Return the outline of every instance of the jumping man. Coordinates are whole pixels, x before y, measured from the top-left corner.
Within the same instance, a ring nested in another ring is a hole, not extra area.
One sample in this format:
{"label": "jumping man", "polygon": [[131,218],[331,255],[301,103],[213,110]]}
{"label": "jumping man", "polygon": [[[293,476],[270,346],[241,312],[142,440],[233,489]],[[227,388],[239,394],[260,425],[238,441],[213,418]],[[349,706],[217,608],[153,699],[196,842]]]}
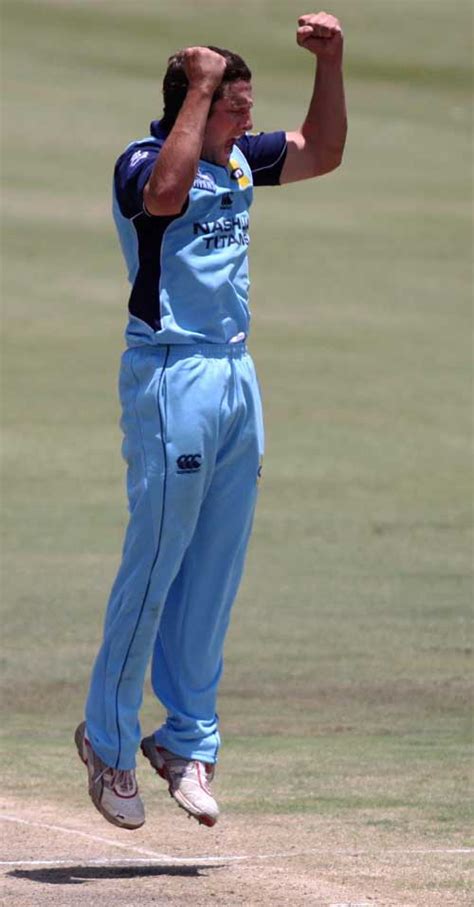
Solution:
{"label": "jumping man", "polygon": [[138,717],[147,665],[152,658],[152,688],[168,714],[164,724],[140,742],[143,754],[166,783],[177,803],[204,825],[213,826],[219,814],[210,786],[220,745],[216,701],[225,635],[242,572],[254,511],[263,445],[262,411],[254,367],[246,346],[249,328],[247,251],[253,186],[283,184],[324,175],[340,165],[345,141],[346,119],[342,72],[343,38],[339,20],[324,12],[300,17],[296,43],[318,58],[313,94],[304,123],[298,131],[250,134],[252,101],[251,72],[239,55],[216,47],[188,47],[170,58],[163,85],[164,116],[151,124],[150,135],[128,146],[116,163],[114,182],[114,215],[131,282],[126,350],[121,361],[120,390],[130,516],[120,565],[107,608],[102,644],[94,666],[85,715],[74,736],[80,757],[88,768],[89,792],[96,807],[108,821],[125,828],[139,828],[146,819],[135,776],[135,759],[141,735]]}

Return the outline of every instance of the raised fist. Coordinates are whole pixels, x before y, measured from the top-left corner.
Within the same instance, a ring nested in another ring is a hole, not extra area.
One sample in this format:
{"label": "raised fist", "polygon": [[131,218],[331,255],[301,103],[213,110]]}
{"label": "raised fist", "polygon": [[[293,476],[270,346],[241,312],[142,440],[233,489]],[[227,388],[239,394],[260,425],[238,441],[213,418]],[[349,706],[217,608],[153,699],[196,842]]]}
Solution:
{"label": "raised fist", "polygon": [[306,49],[321,59],[337,62],[342,58],[343,44],[343,34],[339,19],[323,11],[316,14],[301,15],[298,20],[298,26],[296,38],[298,45]]}

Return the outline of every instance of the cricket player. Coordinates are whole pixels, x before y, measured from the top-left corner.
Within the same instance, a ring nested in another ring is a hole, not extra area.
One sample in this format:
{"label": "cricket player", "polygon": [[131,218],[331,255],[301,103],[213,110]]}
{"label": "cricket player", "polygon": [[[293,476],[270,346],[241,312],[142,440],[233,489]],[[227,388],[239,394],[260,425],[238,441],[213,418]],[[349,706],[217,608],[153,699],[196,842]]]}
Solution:
{"label": "cricket player", "polygon": [[135,776],[135,759],[141,736],[139,717],[146,667],[152,659],[152,687],[167,713],[165,723],[140,742],[143,754],[166,783],[178,805],[204,825],[214,826],[220,812],[210,788],[220,744],[216,699],[222,668],[222,652],[231,609],[240,582],[254,512],[263,446],[263,425],[258,383],[246,343],[249,331],[248,276],[249,211],[254,186],[283,184],[324,175],[340,166],[345,142],[346,118],[342,72],[343,34],[336,17],[324,12],[299,17],[296,43],[317,58],[314,88],[306,118],[299,130],[252,134],[252,90],[250,70],[239,55],[216,47],[187,47],[170,58],[163,85],[164,115],[151,124],[150,135],[129,145],[117,161],[114,178],[114,215],[131,282],[128,326],[119,379],[130,516],[121,563],[108,604],[101,647],[93,669],[84,721],[76,728],[75,743],[88,772],[89,793],[97,809],[109,822],[131,830],[140,827],[146,819]]}

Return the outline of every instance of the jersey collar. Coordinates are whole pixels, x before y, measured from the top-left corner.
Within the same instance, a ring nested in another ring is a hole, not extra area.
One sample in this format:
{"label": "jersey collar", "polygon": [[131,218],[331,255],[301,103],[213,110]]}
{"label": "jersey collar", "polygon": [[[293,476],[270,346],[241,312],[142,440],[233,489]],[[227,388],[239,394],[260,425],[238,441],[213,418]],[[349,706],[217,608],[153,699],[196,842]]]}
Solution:
{"label": "jersey collar", "polygon": [[158,139],[164,139],[169,135],[169,130],[162,125],[161,120],[153,120],[150,124],[150,132],[152,136]]}

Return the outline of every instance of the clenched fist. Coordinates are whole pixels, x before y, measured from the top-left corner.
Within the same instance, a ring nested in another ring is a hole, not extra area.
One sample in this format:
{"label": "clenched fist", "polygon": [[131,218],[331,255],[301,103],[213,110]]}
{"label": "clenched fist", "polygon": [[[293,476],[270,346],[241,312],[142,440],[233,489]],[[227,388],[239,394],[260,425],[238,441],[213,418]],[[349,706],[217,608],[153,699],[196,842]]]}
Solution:
{"label": "clenched fist", "polygon": [[226,61],[224,57],[206,47],[197,46],[195,47],[188,47],[184,52],[184,68],[190,86],[198,86],[206,89],[213,93],[218,87],[222,80],[226,66]]}
{"label": "clenched fist", "polygon": [[298,18],[297,41],[298,45],[308,50],[322,60],[333,62],[341,62],[343,47],[343,34],[339,19],[325,12],[303,15]]}

